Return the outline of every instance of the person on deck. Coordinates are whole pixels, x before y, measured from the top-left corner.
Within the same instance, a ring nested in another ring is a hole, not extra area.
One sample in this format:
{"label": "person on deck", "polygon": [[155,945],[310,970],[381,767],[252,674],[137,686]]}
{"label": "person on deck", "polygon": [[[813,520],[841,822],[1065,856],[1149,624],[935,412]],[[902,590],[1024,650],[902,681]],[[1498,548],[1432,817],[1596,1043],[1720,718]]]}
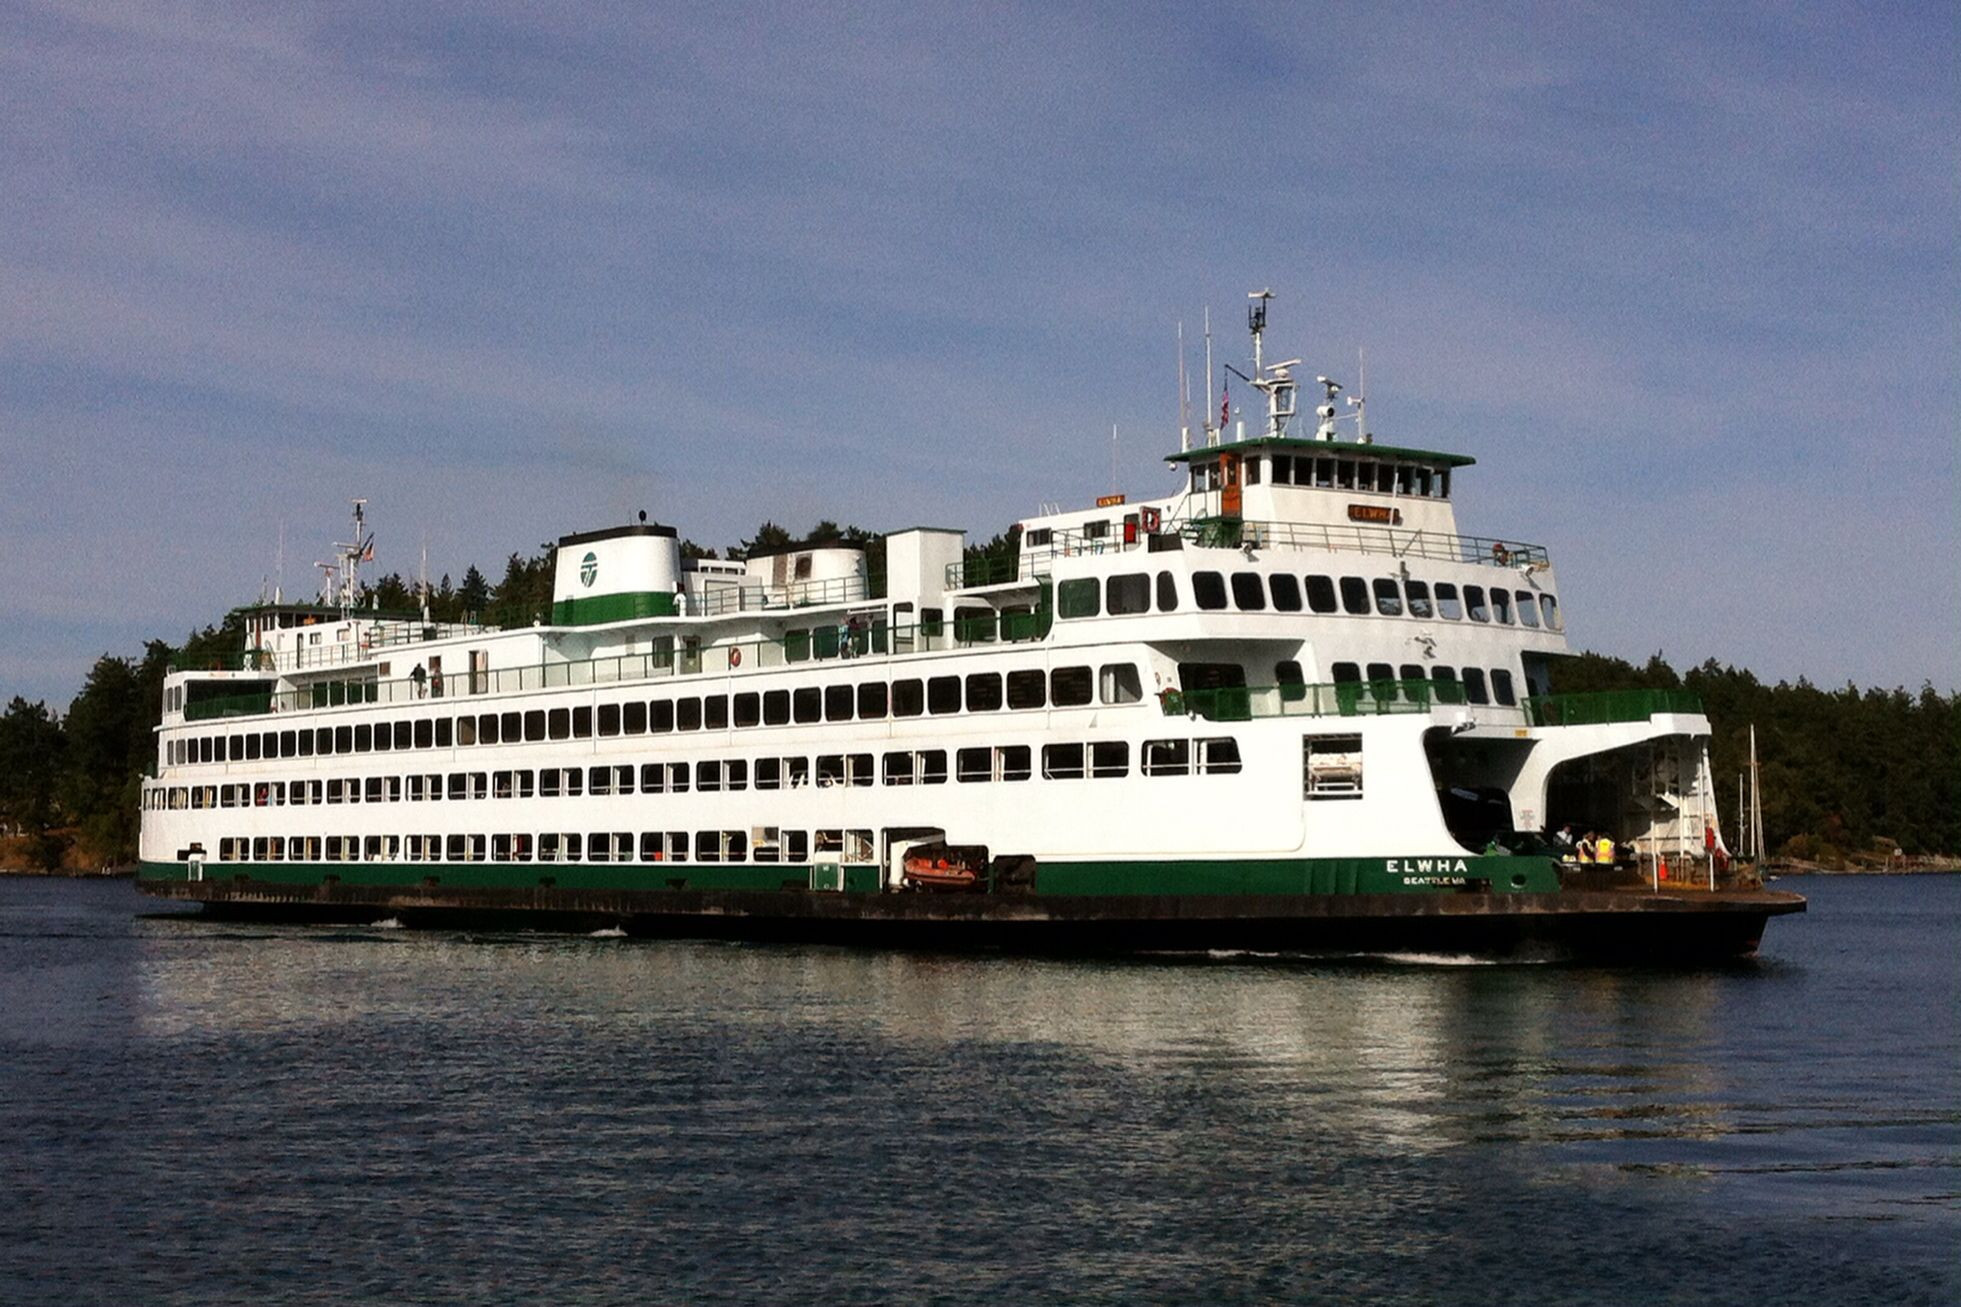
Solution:
{"label": "person on deck", "polygon": [[1604,833],[1598,836],[1594,860],[1597,865],[1610,866],[1614,865],[1616,861],[1616,848],[1614,840],[1608,835]]}
{"label": "person on deck", "polygon": [[1575,849],[1576,860],[1582,864],[1590,865],[1593,861],[1594,839],[1594,833],[1590,831],[1579,840]]}

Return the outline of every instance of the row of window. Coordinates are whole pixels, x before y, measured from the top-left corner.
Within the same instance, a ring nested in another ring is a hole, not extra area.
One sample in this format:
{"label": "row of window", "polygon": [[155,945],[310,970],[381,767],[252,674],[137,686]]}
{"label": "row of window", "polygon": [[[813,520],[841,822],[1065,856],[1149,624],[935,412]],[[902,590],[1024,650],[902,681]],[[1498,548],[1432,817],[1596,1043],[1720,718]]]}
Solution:
{"label": "row of window", "polygon": [[228,837],[219,840],[218,860],[228,863],[267,862],[343,862],[654,863],[677,862],[718,863],[800,863],[813,859],[862,864],[876,861],[874,833],[867,829],[801,830],[759,825],[743,830],[613,832],[516,832],[481,834],[308,835]]}
{"label": "row of window", "polygon": [[1429,681],[1433,687],[1431,698],[1439,702],[1515,706],[1518,701],[1513,675],[1509,670],[1442,666],[1402,665],[1398,668],[1386,663],[1369,663],[1366,667],[1350,662],[1337,662],[1331,666],[1331,677],[1336,684],[1371,683],[1370,694],[1377,699],[1392,700],[1399,696],[1398,683],[1404,681]]}
{"label": "row of window", "polygon": [[[1247,454],[1241,462],[1244,485],[1257,485],[1263,481],[1263,463],[1270,463],[1272,484],[1448,499],[1450,488],[1450,469],[1360,459],[1308,456]],[[1191,488],[1195,492],[1217,491],[1222,486],[1220,465],[1213,460],[1191,468]]]}
{"label": "row of window", "polygon": [[1140,670],[1135,664],[1114,663],[1095,668],[1085,665],[814,686],[785,689],[410,719],[295,730],[274,730],[189,737],[166,741],[166,764],[177,765],[600,738],[826,722],[830,723],[1014,710],[1136,704],[1143,698]]}
{"label": "row of window", "polygon": [[[1349,576],[1266,574],[1249,570],[1225,575],[1213,570],[1192,573],[1192,600],[1200,611],[1222,610],[1333,613],[1470,621],[1560,629],[1556,597],[1525,590],[1447,583]],[[1063,580],[1056,589],[1057,615],[1066,619],[1139,614],[1157,612],[1177,612],[1180,599],[1176,575],[1162,570],[1154,578],[1143,572]]]}
{"label": "row of window", "polygon": [[[809,786],[933,785],[953,779],[967,783],[1029,780],[1035,772],[1032,745],[1009,745],[820,755],[645,763],[641,764],[309,779],[198,786],[155,786],[146,791],[143,805],[150,810],[299,806],[627,795],[796,789]],[[1231,738],[1148,740],[1140,749],[1139,766],[1144,775],[1237,774],[1242,768],[1237,742]],[[1131,771],[1131,747],[1128,741],[1050,743],[1041,747],[1041,776],[1053,780],[1123,778]]]}

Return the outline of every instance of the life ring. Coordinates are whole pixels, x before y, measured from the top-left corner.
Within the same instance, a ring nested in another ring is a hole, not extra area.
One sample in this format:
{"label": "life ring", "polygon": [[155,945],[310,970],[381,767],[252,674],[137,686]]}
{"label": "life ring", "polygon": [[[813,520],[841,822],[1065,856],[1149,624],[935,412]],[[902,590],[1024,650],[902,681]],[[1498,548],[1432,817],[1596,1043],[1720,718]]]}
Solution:
{"label": "life ring", "polygon": [[733,648],[729,651],[728,658],[728,664],[732,668],[741,666],[742,656],[740,648]]}

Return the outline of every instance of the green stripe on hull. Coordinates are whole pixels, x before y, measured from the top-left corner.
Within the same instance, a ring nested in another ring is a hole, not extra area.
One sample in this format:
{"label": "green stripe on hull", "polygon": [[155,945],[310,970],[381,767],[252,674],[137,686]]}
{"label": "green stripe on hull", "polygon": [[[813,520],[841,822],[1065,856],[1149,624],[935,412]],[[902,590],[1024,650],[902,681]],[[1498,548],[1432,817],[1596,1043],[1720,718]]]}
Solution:
{"label": "green stripe on hull", "polygon": [[[1342,859],[1245,859],[1043,863],[1038,868],[1035,893],[1045,896],[1323,895],[1452,892],[1469,887],[1504,892],[1551,893],[1560,889],[1555,865],[1545,857],[1461,856]],[[205,863],[205,880],[230,880],[240,876],[270,884],[320,885],[330,876],[347,885],[415,887],[433,879],[435,885],[462,888],[531,887],[546,883],[569,889],[770,890],[835,886],[835,868],[824,864],[815,883],[810,864],[620,863]],[[844,868],[846,891],[875,892],[879,887],[879,868],[860,864]],[[146,880],[188,881],[184,864],[144,862],[139,873]]]}

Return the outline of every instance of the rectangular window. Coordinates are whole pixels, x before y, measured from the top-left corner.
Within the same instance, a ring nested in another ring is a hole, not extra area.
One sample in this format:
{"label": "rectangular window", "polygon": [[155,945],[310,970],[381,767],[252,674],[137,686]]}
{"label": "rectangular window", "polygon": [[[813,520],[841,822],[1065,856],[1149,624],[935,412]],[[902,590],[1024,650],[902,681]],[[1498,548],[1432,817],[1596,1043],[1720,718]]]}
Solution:
{"label": "rectangular window", "polygon": [[1041,668],[1030,668],[1007,672],[1005,684],[1006,702],[1010,709],[1038,709],[1047,706],[1047,676]]}
{"label": "rectangular window", "polygon": [[1493,697],[1498,704],[1506,706],[1515,706],[1517,702],[1515,687],[1511,671],[1503,669],[1493,669],[1490,674],[1490,684]]}
{"label": "rectangular window", "polygon": [[1236,739],[1227,737],[1201,740],[1196,742],[1200,771],[1205,774],[1220,775],[1238,774],[1242,768],[1240,753]]}
{"label": "rectangular window", "polygon": [[996,711],[1003,706],[1003,692],[1002,679],[999,673],[975,673],[967,676],[965,682],[965,700],[967,710],[971,712]]}
{"label": "rectangular window", "polygon": [[703,720],[704,728],[710,730],[727,730],[729,726],[729,703],[727,695],[710,695],[703,698]]}
{"label": "rectangular window", "polygon": [[1194,602],[1199,609],[1209,611],[1224,610],[1227,606],[1226,588],[1224,580],[1220,573],[1212,571],[1199,571],[1192,574]]}
{"label": "rectangular window", "polygon": [[1550,630],[1560,630],[1560,622],[1558,612],[1558,603],[1555,597],[1548,594],[1540,595],[1540,602],[1544,626]]}
{"label": "rectangular window", "polygon": [[876,774],[873,755],[868,753],[855,753],[847,756],[846,762],[847,766],[846,775],[847,784],[855,786],[870,786],[876,783]]}
{"label": "rectangular window", "polygon": [[677,730],[685,732],[701,730],[703,720],[701,700],[697,696],[677,700],[675,724]]}
{"label": "rectangular window", "polygon": [[1480,668],[1467,667],[1462,670],[1462,684],[1466,702],[1473,705],[1484,705],[1490,702],[1484,671]]}
{"label": "rectangular window", "polygon": [[866,682],[858,685],[856,691],[856,706],[858,718],[862,720],[880,720],[886,718],[888,711],[888,686],[883,682]]}
{"label": "rectangular window", "polygon": [[1265,586],[1259,573],[1248,571],[1234,572],[1231,578],[1231,588],[1235,606],[1242,611],[1264,611],[1266,607]]}
{"label": "rectangular window", "polygon": [[892,686],[892,716],[899,718],[920,716],[924,710],[924,698],[923,683],[917,679],[907,679],[894,682]]}
{"label": "rectangular window", "polygon": [[721,791],[721,765],[718,761],[704,760],[697,763],[695,767],[695,788],[698,793],[709,793]]}
{"label": "rectangular window", "polygon": [[644,701],[634,700],[623,705],[622,716],[622,732],[627,735],[641,735],[647,733],[648,725],[648,706]]}
{"label": "rectangular window", "polygon": [[1468,584],[1464,589],[1465,605],[1471,620],[1478,622],[1489,622],[1490,614],[1486,607],[1485,593],[1482,587]]}
{"label": "rectangular window", "polygon": [[1446,620],[1461,620],[1463,613],[1457,586],[1453,583],[1437,583],[1435,587],[1435,598],[1439,616]]}
{"label": "rectangular window", "polygon": [[1512,624],[1510,591],[1495,587],[1490,590],[1490,599],[1493,617],[1498,623],[1508,625]]}
{"label": "rectangular window", "polygon": [[1306,596],[1310,610],[1315,613],[1324,614],[1337,612],[1338,602],[1334,583],[1331,577],[1324,575],[1306,575],[1305,580]]}
{"label": "rectangular window", "polygon": [[1191,741],[1180,739],[1145,742],[1142,753],[1142,768],[1145,776],[1183,776],[1189,774],[1191,766]]}
{"label": "rectangular window", "polygon": [[1354,734],[1342,735],[1313,735],[1303,737],[1304,795],[1307,799],[1358,798],[1362,792],[1362,736]]}
{"label": "rectangular window", "polygon": [[[476,720],[474,716],[464,716],[456,719],[454,725],[455,739],[457,747],[472,747],[477,743],[476,730]],[[359,729],[357,730],[356,751],[366,751],[362,746]]]}
{"label": "rectangular window", "polygon": [[1001,746],[996,751],[997,779],[1006,782],[1028,781],[1032,775],[1032,751],[1030,746],[1023,745]]}
{"label": "rectangular window", "polygon": [[1079,743],[1047,745],[1043,747],[1043,774],[1046,779],[1057,780],[1083,779],[1085,772],[1086,760],[1084,746]]}
{"label": "rectangular window", "polygon": [[1056,590],[1057,613],[1062,619],[1069,619],[1098,616],[1100,611],[1098,582],[1094,577],[1068,579],[1059,583]]}
{"label": "rectangular window", "polygon": [[1393,617],[1403,615],[1403,598],[1397,582],[1394,578],[1378,578],[1373,581],[1373,589],[1377,613],[1381,615]]}
{"label": "rectangular window", "polygon": [[1094,687],[1090,668],[1086,666],[1054,668],[1050,676],[1050,701],[1056,707],[1069,707],[1089,705],[1092,701]]}
{"label": "rectangular window", "polygon": [[929,712],[935,715],[958,713],[961,707],[961,682],[958,676],[931,677],[927,683],[927,705]]}
{"label": "rectangular window", "polygon": [[788,724],[790,720],[790,695],[788,690],[779,689],[764,692],[762,705],[763,721],[765,725],[776,726]]}
{"label": "rectangular window", "polygon": [[845,776],[844,755],[819,755],[816,760],[816,784],[821,788],[839,786],[844,783]]}
{"label": "rectangular window", "polygon": [[1369,592],[1366,582],[1360,577],[1347,576],[1340,578],[1339,585],[1342,605],[1345,612],[1352,615],[1367,615],[1371,610]]}
{"label": "rectangular window", "polygon": [[1276,611],[1287,612],[1297,612],[1302,610],[1302,596],[1298,579],[1292,573],[1275,573],[1269,579],[1273,607]]}
{"label": "rectangular window", "polygon": [[1150,577],[1145,572],[1110,576],[1106,582],[1107,610],[1112,615],[1124,615],[1142,613],[1150,611],[1151,592]]}
{"label": "rectangular window", "polygon": [[1407,597],[1408,611],[1410,616],[1421,619],[1429,619],[1433,614],[1429,588],[1426,582],[1415,580],[1408,580],[1404,586]]}
{"label": "rectangular window", "polygon": [[569,739],[571,735],[571,717],[570,710],[566,708],[549,709],[547,714],[548,728],[548,738],[555,741]]}
{"label": "rectangular window", "polygon": [[746,759],[731,759],[724,762],[724,785],[726,790],[737,791],[747,788],[749,764]]}
{"label": "rectangular window", "polygon": [[617,703],[599,704],[597,712],[597,735],[601,737],[618,736],[621,732],[621,705]]}
{"label": "rectangular window", "polygon": [[852,720],[855,706],[855,687],[846,683],[823,687],[824,719],[831,722]]}
{"label": "rectangular window", "polygon": [[[673,702],[667,700],[649,701],[649,733],[656,734],[671,733],[675,727],[676,717]],[[527,739],[531,738],[527,729]]]}
{"label": "rectangular window", "polygon": [[970,747],[957,750],[956,758],[956,777],[961,782],[987,782],[993,780],[993,749],[986,747]]}
{"label": "rectangular window", "polygon": [[761,695],[756,692],[745,692],[734,695],[733,710],[733,720],[737,728],[755,727],[761,723]]}
{"label": "rectangular window", "polygon": [[1528,591],[1517,591],[1516,596],[1517,601],[1516,608],[1518,620],[1525,627],[1536,628],[1540,625],[1538,605],[1534,595]]}
{"label": "rectangular window", "polygon": [[1098,520],[1083,523],[1082,535],[1087,539],[1102,539],[1108,537],[1110,528],[1109,520]]}
{"label": "rectangular window", "polygon": [[1120,778],[1127,776],[1129,769],[1129,744],[1125,741],[1097,741],[1090,746],[1090,775],[1097,779]]}
{"label": "rectangular window", "polygon": [[[528,710],[523,713],[523,737],[526,742],[537,742],[546,739],[547,715],[544,710]],[[425,747],[423,728],[429,723],[420,721],[417,724],[417,747]]]}
{"label": "rectangular window", "polygon": [[1134,663],[1105,664],[1099,668],[1100,699],[1104,705],[1118,705],[1140,702],[1142,698],[1141,677],[1139,669]]}
{"label": "rectangular window", "polygon": [[806,686],[795,689],[792,697],[793,717],[797,723],[814,723],[822,719],[822,691],[816,686]]}
{"label": "rectangular window", "polygon": [[948,777],[948,758],[945,750],[923,750],[918,753],[916,774],[921,785],[944,784]]}
{"label": "rectangular window", "polygon": [[887,785],[910,785],[914,783],[914,771],[913,754],[905,751],[886,752],[882,759],[883,783]]}
{"label": "rectangular window", "polygon": [[1178,591],[1175,575],[1169,571],[1159,571],[1156,578],[1156,601],[1159,612],[1172,612],[1178,609]]}

